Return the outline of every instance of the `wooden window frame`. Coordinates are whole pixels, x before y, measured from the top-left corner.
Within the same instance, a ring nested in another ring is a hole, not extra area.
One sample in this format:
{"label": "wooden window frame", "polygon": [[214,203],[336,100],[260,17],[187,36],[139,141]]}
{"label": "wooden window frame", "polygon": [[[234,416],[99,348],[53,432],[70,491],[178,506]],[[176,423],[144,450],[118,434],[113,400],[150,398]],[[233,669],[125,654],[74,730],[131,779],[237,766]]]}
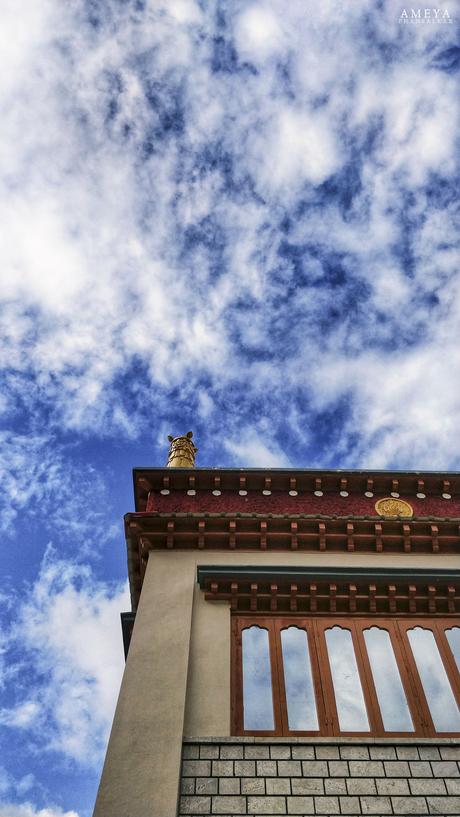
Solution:
{"label": "wooden window frame", "polygon": [[[234,614],[232,618],[231,661],[231,703],[232,735],[282,736],[407,737],[458,737],[460,732],[436,732],[427,701],[407,636],[407,630],[419,626],[432,631],[456,701],[460,707],[460,678],[455,659],[444,631],[460,624],[454,618],[407,617],[321,616],[269,616]],[[242,631],[252,626],[268,630],[275,729],[268,731],[244,730],[242,655]],[[340,731],[334,691],[325,638],[325,631],[335,626],[349,630],[351,634],[370,727],[368,731]],[[293,626],[306,631],[310,655],[319,726],[317,731],[289,730],[281,641],[281,631]],[[375,627],[386,630],[389,634],[400,676],[414,728],[411,732],[385,731],[364,638],[364,630]]]}

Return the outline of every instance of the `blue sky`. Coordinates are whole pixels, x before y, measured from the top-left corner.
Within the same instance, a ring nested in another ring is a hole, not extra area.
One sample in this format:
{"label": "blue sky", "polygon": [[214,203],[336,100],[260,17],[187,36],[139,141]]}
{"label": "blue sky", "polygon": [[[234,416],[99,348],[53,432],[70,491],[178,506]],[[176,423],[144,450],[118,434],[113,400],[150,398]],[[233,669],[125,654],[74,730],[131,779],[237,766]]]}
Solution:
{"label": "blue sky", "polygon": [[90,817],[123,664],[119,611],[129,608],[121,515],[133,508],[131,467],[165,463],[168,435],[194,430],[200,466],[271,466],[458,469],[460,464],[459,328],[460,304],[456,211],[458,84],[458,10],[451,1],[441,4],[452,22],[399,23],[404,5],[393,2],[281,0],[206,3],[195,0],[21,0],[8,0],[2,5],[0,170],[1,416],[2,644],[0,726],[0,817]]}

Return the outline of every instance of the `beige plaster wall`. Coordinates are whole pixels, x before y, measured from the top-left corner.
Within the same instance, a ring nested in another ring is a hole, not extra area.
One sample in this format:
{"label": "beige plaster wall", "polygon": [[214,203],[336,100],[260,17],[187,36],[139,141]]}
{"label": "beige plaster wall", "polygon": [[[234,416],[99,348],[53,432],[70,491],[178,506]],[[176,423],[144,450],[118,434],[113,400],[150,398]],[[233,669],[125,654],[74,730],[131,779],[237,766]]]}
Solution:
{"label": "beige plaster wall", "polygon": [[212,564],[252,566],[258,565],[398,567],[459,568],[459,556],[432,554],[368,554],[219,551],[157,551],[150,554],[147,570],[93,817],[176,817],[182,741],[183,735],[216,736],[224,737],[230,735],[230,614],[227,604],[206,602],[196,582],[196,567]]}
{"label": "beige plaster wall", "polygon": [[217,736],[225,736],[230,734],[230,610],[228,603],[216,602],[211,605],[204,600],[204,594],[196,583],[194,593],[192,630],[184,726],[184,735]]}
{"label": "beige plaster wall", "polygon": [[191,623],[195,561],[192,554],[169,553],[161,552],[150,557],[115,715],[93,817],[176,817]]}

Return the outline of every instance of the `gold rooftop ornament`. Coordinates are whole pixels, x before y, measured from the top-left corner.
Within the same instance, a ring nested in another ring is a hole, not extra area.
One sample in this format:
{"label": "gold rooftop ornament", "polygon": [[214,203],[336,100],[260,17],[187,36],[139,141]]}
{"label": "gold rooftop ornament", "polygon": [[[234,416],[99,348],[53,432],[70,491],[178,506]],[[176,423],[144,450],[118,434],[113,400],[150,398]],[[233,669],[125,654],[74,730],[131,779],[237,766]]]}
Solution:
{"label": "gold rooftop ornament", "polygon": [[408,502],[392,497],[387,497],[377,501],[375,505],[375,509],[380,516],[395,517],[413,517],[413,508]]}
{"label": "gold rooftop ornament", "polygon": [[198,450],[192,442],[193,432],[189,431],[185,436],[179,436],[175,438],[169,434],[167,439],[171,442],[168,456],[167,467],[182,467],[186,468],[195,467],[195,455]]}

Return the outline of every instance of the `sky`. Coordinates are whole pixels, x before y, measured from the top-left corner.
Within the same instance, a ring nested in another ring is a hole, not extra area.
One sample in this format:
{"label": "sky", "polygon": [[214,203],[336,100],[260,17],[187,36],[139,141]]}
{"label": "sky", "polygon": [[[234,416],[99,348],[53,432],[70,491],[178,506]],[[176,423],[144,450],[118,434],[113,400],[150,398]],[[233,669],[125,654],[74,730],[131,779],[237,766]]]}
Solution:
{"label": "sky", "polygon": [[90,817],[123,667],[119,612],[129,608],[122,514],[133,509],[132,467],[164,465],[168,436],[194,431],[199,466],[428,469],[454,470],[460,467],[460,290],[456,193],[458,189],[459,7],[449,1],[432,10],[429,22],[411,18],[411,7],[391,1],[228,0],[3,0],[1,12],[0,141],[0,369],[0,528],[2,532],[0,694],[0,817]]}

